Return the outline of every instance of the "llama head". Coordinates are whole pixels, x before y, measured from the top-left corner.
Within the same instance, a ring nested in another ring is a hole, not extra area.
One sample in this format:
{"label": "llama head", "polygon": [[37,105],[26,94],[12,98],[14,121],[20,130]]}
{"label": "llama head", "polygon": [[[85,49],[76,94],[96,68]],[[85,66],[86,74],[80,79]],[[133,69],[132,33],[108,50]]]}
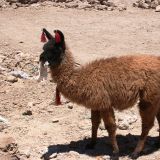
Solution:
{"label": "llama head", "polygon": [[65,52],[65,42],[63,33],[59,30],[55,30],[55,32],[54,30],[55,36],[53,36],[45,29],[43,29],[43,33],[44,33],[48,40],[49,41],[45,43],[43,47],[43,51],[40,56],[40,61],[44,64],[48,64],[48,66],[54,68],[52,67],[57,67],[61,62],[63,58],[63,56]]}

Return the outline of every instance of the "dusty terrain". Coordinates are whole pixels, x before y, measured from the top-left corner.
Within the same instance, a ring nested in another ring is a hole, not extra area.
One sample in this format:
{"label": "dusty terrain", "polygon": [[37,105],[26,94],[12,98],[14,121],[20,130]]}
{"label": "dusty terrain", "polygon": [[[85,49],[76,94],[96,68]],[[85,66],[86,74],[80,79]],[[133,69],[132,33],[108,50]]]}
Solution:
{"label": "dusty terrain", "polygon": [[[49,80],[39,83],[33,78],[37,75],[38,59],[43,44],[40,41],[41,30],[44,26],[49,30],[59,29],[63,31],[66,37],[66,40],[72,51],[75,57],[76,62],[83,64],[97,58],[114,56],[118,56],[126,54],[143,54],[143,53],[160,55],[159,45],[160,43],[160,27],[159,14],[151,10],[143,10],[131,8],[124,12],[115,11],[111,12],[107,11],[88,11],[72,9],[63,9],[51,7],[27,7],[29,8],[9,9],[2,9],[0,12],[0,100],[0,115],[8,120],[7,124],[0,122],[0,136],[9,135],[14,138],[18,147],[16,154],[20,159],[39,160],[42,155],[51,155],[53,159],[62,160],[91,160],[95,159],[100,160],[110,158],[111,150],[108,140],[107,133],[102,126],[99,130],[99,138],[95,149],[86,151],[85,146],[89,141],[91,129],[90,116],[89,110],[71,103],[63,98],[63,105],[59,106],[55,106],[52,102],[54,98],[55,85]],[[129,115],[137,115],[137,121],[128,128],[123,130],[117,130],[119,144],[121,153],[120,158],[121,160],[129,159],[128,155],[132,152],[141,131],[140,119],[137,113],[137,107],[125,113],[117,113],[122,119]],[[155,125],[151,131],[146,146],[145,150],[139,160],[159,160],[160,154],[159,150],[155,145],[158,134],[158,126],[156,121]],[[15,79],[7,75],[14,70],[21,70],[31,75],[30,79]],[[0,151],[0,160],[4,160],[8,152]],[[25,115],[30,113],[32,115]]]}

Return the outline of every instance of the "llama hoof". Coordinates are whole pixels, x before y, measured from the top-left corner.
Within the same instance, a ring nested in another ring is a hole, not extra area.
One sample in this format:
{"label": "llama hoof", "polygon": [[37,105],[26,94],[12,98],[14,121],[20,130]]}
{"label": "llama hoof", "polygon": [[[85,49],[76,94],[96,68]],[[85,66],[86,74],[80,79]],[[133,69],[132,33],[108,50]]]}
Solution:
{"label": "llama hoof", "polygon": [[86,145],[85,149],[90,150],[94,149],[95,145],[95,143],[91,143],[93,142],[89,143]]}
{"label": "llama hoof", "polygon": [[137,153],[132,153],[130,156],[130,157],[132,160],[136,160],[139,156],[139,154]]}
{"label": "llama hoof", "polygon": [[159,141],[155,143],[155,147],[158,148],[160,148],[160,141]]}
{"label": "llama hoof", "polygon": [[117,153],[116,153],[112,154],[112,156],[110,158],[110,160],[119,160],[119,154]]}

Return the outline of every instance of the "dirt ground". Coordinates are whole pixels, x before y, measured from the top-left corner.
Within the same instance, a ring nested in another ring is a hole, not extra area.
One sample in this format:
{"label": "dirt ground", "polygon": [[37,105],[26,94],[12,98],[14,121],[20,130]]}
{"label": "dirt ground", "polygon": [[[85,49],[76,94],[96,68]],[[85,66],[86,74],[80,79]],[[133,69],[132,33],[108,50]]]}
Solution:
{"label": "dirt ground", "polygon": [[[45,27],[51,32],[55,29],[59,29],[63,31],[65,35],[68,44],[75,57],[76,62],[83,64],[97,58],[123,55],[130,54],[153,54],[160,55],[159,45],[160,43],[160,27],[159,14],[151,10],[145,10],[130,8],[126,11],[122,12],[116,11],[111,12],[99,11],[88,11],[72,9],[65,9],[50,7],[32,7],[15,9],[6,9],[0,11],[0,67],[6,68],[6,73],[10,71],[18,68],[16,64],[18,55],[24,61],[19,62],[22,66],[25,60],[31,62],[36,66],[38,65],[37,61],[42,50],[42,44],[40,41],[41,29]],[[48,153],[48,155],[54,153],[51,158],[59,160],[80,160],[107,159],[104,155],[111,155],[111,148],[108,141],[108,133],[104,130],[100,129],[98,134],[99,138],[95,149],[86,151],[85,146],[90,140],[91,125],[90,120],[90,111],[76,104],[68,103],[64,98],[62,106],[55,106],[52,102],[54,97],[55,85],[49,80],[39,83],[33,79],[19,79],[14,84],[6,80],[7,74],[0,74],[0,115],[9,120],[9,126],[4,129],[1,133],[10,135],[17,141],[21,159],[35,160],[39,160],[43,154]],[[139,116],[137,122],[133,124],[133,127],[127,130],[117,130],[119,147],[121,152],[120,159],[124,160],[129,159],[128,155],[132,152],[141,131]],[[156,121],[155,125],[149,134],[149,138],[144,152],[139,160],[159,160],[160,154],[159,149],[154,146],[157,140],[158,132],[158,126]],[[33,115],[23,115],[27,110],[31,111]],[[136,108],[131,112],[137,112]],[[18,67],[23,70],[21,66]]]}

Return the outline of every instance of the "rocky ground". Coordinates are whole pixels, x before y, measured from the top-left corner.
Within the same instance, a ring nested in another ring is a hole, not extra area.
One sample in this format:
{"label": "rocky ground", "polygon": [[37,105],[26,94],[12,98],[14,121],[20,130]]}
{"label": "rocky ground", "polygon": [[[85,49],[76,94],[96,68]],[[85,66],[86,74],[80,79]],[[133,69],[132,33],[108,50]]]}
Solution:
{"label": "rocky ground", "polygon": [[[85,150],[85,145],[89,142],[91,129],[90,116],[90,111],[63,98],[63,104],[60,106],[55,106],[53,102],[55,91],[55,86],[49,77],[47,81],[39,83],[35,80],[38,73],[38,58],[41,52],[42,44],[40,42],[41,29],[44,27],[51,31],[55,29],[61,29],[64,33],[69,46],[74,54],[76,62],[82,65],[94,59],[103,57],[118,56],[126,54],[138,54],[143,53],[159,55],[160,34],[159,30],[160,26],[159,15],[151,10],[143,10],[135,8],[130,8],[124,12],[115,11],[111,12],[107,12],[91,10],[89,11],[70,9],[58,8],[48,6],[33,6],[15,9],[11,8],[2,9],[0,12],[0,33],[1,37],[0,42],[0,132],[0,160],[31,160],[48,159],[48,158],[60,160],[64,159],[67,160],[104,160],[110,158],[111,150],[107,134],[102,123],[99,129],[99,137],[98,142],[94,150]],[[121,153],[120,158],[121,160],[131,159],[127,157],[133,150],[137,142],[141,129],[140,119],[136,105],[131,109],[124,112],[116,112],[116,119],[118,128],[117,133],[117,137]],[[144,151],[139,159],[142,160],[158,160],[160,156],[159,150],[156,145],[158,133],[158,125],[155,120],[155,125],[149,135]]]}

